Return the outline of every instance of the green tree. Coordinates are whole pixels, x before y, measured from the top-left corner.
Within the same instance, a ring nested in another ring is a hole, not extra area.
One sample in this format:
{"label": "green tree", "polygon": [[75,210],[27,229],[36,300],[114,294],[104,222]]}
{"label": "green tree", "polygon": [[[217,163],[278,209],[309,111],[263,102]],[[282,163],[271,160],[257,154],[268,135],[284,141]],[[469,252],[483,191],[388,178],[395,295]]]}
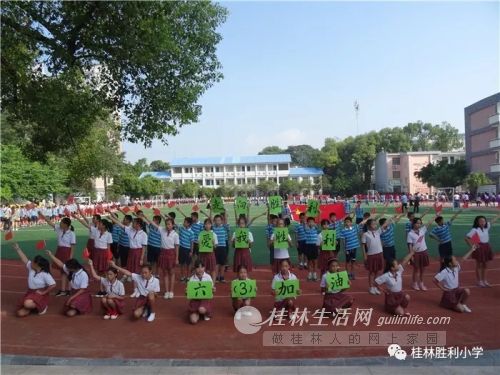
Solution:
{"label": "green tree", "polygon": [[259,182],[259,183],[256,187],[259,192],[265,195],[268,195],[269,193],[277,191],[278,186],[277,183],[271,180],[266,180]]}
{"label": "green tree", "polygon": [[292,165],[306,167],[314,166],[318,159],[320,154],[320,151],[316,149],[309,145],[299,145],[295,146],[289,146],[284,152],[291,155]]}
{"label": "green tree", "polygon": [[176,197],[180,197],[193,198],[198,196],[198,193],[200,189],[200,187],[197,183],[190,181],[188,181],[181,184],[178,184],[176,189],[174,192],[174,196]]}
{"label": "green tree", "polygon": [[415,172],[415,176],[419,178],[430,187],[432,186],[437,187],[455,187],[463,184],[467,174],[467,168],[465,160],[458,160],[453,164],[449,164],[448,161],[443,159],[436,164],[430,163],[419,171]]}
{"label": "green tree", "polygon": [[145,176],[139,180],[139,190],[138,192],[140,197],[148,198],[153,196],[162,194],[163,186],[162,181],[152,176]]}
{"label": "green tree", "polygon": [[150,163],[149,168],[152,171],[166,171],[170,170],[170,164],[161,160],[155,160]]}
{"label": "green tree", "polygon": [[479,187],[485,185],[491,184],[493,183],[487,175],[483,172],[472,172],[467,176],[465,180],[465,184],[470,192],[474,197],[476,195]]}
{"label": "green tree", "polygon": [[[222,78],[216,48],[221,39],[218,29],[227,17],[226,9],[216,3],[179,1],[165,2],[120,2],[15,1],[2,3],[1,33],[2,39],[2,105],[18,119],[33,126],[32,136],[58,136],[70,142],[73,136],[80,135],[81,125],[87,122],[81,112],[98,117],[93,107],[120,110],[124,123],[120,130],[126,140],[150,145],[154,138],[166,141],[168,135],[176,135],[180,126],[198,121],[201,110],[198,100],[207,89]],[[59,121],[47,122],[47,116],[53,115]],[[42,143],[43,147],[48,147],[50,143]],[[44,114],[43,107],[50,109]],[[28,110],[34,105],[33,112]]]}
{"label": "green tree", "polygon": [[278,154],[282,154],[286,151],[277,146],[267,146],[258,153],[258,155],[263,155]]}
{"label": "green tree", "polygon": [[280,183],[279,189],[279,193],[282,195],[294,194],[299,194],[301,191],[301,185],[298,181],[291,179],[287,179]]}

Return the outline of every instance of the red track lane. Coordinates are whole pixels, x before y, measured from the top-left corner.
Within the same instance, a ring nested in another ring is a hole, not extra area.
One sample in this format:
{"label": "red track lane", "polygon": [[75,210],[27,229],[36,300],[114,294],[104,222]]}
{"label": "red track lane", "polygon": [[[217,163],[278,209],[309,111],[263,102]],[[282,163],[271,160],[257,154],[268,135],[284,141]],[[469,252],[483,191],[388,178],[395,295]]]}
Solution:
{"label": "red track lane", "polygon": [[[183,294],[184,285],[179,283],[175,286],[176,298],[169,300],[158,299],[157,318],[152,324],[142,321],[132,322],[129,317],[133,301],[127,300],[127,314],[114,321],[102,320],[98,299],[94,297],[94,312],[89,315],[67,318],[61,315],[64,298],[51,297],[48,314],[41,316],[34,315],[23,319],[14,317],[15,305],[26,289],[25,270],[20,262],[2,260],[1,270],[2,334],[1,351],[5,354],[19,354],[45,356],[100,358],[190,358],[207,359],[218,358],[229,359],[248,358],[268,359],[349,357],[387,355],[385,347],[342,347],[338,348],[322,347],[263,347],[262,342],[262,331],[253,335],[241,335],[234,327],[228,284],[218,284],[214,306],[214,316],[211,321],[192,326],[187,321],[187,302]],[[353,331],[369,330],[373,331],[410,330],[447,331],[447,346],[481,346],[485,349],[500,349],[500,337],[497,332],[500,309],[500,257],[488,264],[491,269],[488,278],[495,287],[486,289],[475,287],[474,260],[462,263],[461,285],[471,287],[471,296],[468,305],[473,309],[473,314],[461,314],[438,307],[441,292],[434,287],[431,280],[438,266],[435,261],[427,269],[425,279],[430,291],[424,292],[409,290],[411,278],[411,266],[405,272],[404,285],[411,297],[409,312],[425,317],[436,316],[451,316],[451,324],[446,326],[425,325],[376,327],[378,317],[389,316],[383,312],[383,296],[372,296],[367,293],[366,271],[359,266],[351,291],[355,299],[354,308],[374,308],[370,326],[352,326],[352,316],[347,327],[325,327],[321,329]],[[250,275],[258,281],[258,296],[253,305],[266,317],[266,312],[272,309],[273,300],[269,294],[271,273],[267,268],[261,267]],[[301,287],[303,295],[298,298],[297,307],[313,310],[321,308],[322,298],[318,290],[318,283],[310,283],[303,281]],[[288,326],[284,328],[271,326],[264,329],[274,331],[295,329]],[[305,271],[295,270],[302,281],[306,277]],[[315,327],[303,327],[302,330],[315,330]],[[130,283],[126,283],[127,292],[130,292]],[[97,282],[91,286],[97,290]],[[229,272],[226,279],[233,275]]]}

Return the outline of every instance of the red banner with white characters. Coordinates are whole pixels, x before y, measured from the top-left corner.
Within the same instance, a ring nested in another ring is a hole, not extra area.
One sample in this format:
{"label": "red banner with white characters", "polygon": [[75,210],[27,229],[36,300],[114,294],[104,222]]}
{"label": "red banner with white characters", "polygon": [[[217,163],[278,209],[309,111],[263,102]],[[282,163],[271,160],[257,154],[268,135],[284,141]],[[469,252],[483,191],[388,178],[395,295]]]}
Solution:
{"label": "red banner with white characters", "polygon": [[[342,203],[335,203],[333,204],[326,204],[320,205],[320,220],[325,219],[329,219],[330,213],[335,212],[338,221],[339,220],[343,219],[345,215],[344,206]],[[299,219],[299,214],[302,212],[306,212],[307,208],[307,204],[291,204],[289,205],[291,212],[293,220],[298,221]]]}

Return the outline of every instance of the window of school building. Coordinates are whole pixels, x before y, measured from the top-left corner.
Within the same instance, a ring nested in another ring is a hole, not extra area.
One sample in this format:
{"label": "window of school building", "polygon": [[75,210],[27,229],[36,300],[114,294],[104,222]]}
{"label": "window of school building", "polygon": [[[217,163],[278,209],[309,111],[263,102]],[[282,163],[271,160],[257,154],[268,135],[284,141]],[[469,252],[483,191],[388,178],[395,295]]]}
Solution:
{"label": "window of school building", "polygon": [[288,164],[279,164],[279,170],[288,170]]}
{"label": "window of school building", "polygon": [[392,164],[395,165],[400,165],[400,159],[398,156],[397,158],[393,158],[392,160]]}
{"label": "window of school building", "polygon": [[393,178],[394,179],[399,179],[400,177],[400,171],[394,171],[392,172]]}
{"label": "window of school building", "polygon": [[182,168],[177,167],[175,168],[174,169],[174,173],[180,173],[178,174],[182,173]]}
{"label": "window of school building", "polygon": [[245,184],[245,180],[241,178],[239,178],[238,180],[237,178],[237,183],[238,185],[242,185]]}
{"label": "window of school building", "polygon": [[186,168],[188,167],[184,168],[184,173],[192,173],[193,168],[192,170],[192,168]]}
{"label": "window of school building", "polygon": [[214,184],[214,180],[212,179],[207,179],[206,181],[206,185],[209,186],[213,186]]}

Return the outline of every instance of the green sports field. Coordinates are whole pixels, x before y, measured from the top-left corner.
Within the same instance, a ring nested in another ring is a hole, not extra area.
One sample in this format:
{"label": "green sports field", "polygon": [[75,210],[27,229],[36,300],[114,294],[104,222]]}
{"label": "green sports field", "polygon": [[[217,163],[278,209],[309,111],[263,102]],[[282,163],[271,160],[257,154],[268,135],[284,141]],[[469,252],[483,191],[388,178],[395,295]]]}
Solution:
{"label": "green sports field", "polygon": [[[2,259],[16,259],[16,255],[9,244],[17,241],[30,258],[41,251],[35,249],[36,241],[46,240],[47,248],[55,251],[56,245],[56,237],[51,227],[45,225],[32,228],[24,228],[14,233],[14,239],[10,241],[5,241],[3,234],[1,242],[2,250],[1,255]],[[461,255],[466,251],[465,235],[471,227],[475,215],[484,215],[488,218],[492,218],[498,212],[470,208],[461,213],[452,226],[453,246],[455,254]],[[268,264],[268,253],[265,234],[266,216],[256,219],[251,228],[254,237],[255,243],[252,249],[252,256],[256,265]],[[406,218],[402,218],[396,226],[396,247],[398,256],[402,256],[406,253],[405,228]],[[76,256],[80,258],[88,237],[86,229],[74,219],[74,224],[77,237]],[[490,242],[495,250],[500,250],[500,220],[490,232]],[[427,242],[431,256],[437,256],[437,242],[427,237]],[[265,211],[265,206],[251,206],[251,218]],[[191,205],[184,205],[180,208],[186,213],[190,213]],[[294,262],[298,259],[296,250],[292,249],[290,253]],[[454,214],[451,210],[444,210],[445,219]],[[435,212],[431,211],[424,219],[424,222],[428,221]],[[182,221],[181,215],[177,213],[176,223],[180,225]],[[226,205],[227,212],[233,212],[233,205]],[[162,213],[169,213],[173,209],[161,208]],[[144,210],[146,215],[152,217],[152,210]],[[229,222],[234,229],[234,214]],[[387,211],[391,214],[395,211],[391,206]],[[363,206],[368,212],[372,206]],[[361,252],[358,252],[358,259],[362,258]],[[421,207],[421,212],[427,208]],[[381,211],[381,205],[377,209]]]}

